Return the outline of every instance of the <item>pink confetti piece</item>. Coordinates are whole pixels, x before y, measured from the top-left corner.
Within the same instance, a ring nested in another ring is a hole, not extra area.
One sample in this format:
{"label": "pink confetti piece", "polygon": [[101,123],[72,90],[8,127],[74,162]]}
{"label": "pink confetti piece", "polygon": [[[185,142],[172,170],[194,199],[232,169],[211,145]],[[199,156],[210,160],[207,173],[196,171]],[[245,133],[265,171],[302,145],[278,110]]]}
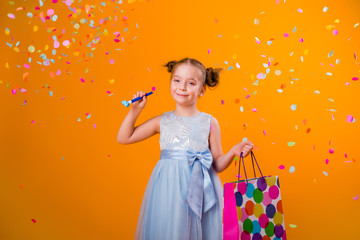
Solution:
{"label": "pink confetti piece", "polygon": [[347,153],[344,154],[345,158],[347,158]]}
{"label": "pink confetti piece", "polygon": [[114,64],[115,60],[114,62],[114,59],[110,59],[109,62],[110,64]]}
{"label": "pink confetti piece", "polygon": [[59,1],[57,0],[52,0],[52,3],[57,3]]}
{"label": "pink confetti piece", "polygon": [[257,112],[257,110],[258,109],[254,108],[250,111],[255,112]]}
{"label": "pink confetti piece", "polygon": [[64,40],[63,42],[63,46],[68,46],[70,43],[70,41],[68,40]]}
{"label": "pink confetti piece", "polygon": [[212,49],[208,49],[208,54],[210,54],[211,50]]}
{"label": "pink confetti piece", "polygon": [[211,129],[211,131],[213,131],[213,127],[214,126],[210,125]]}
{"label": "pink confetti piece", "polygon": [[96,129],[96,122],[93,126],[94,129]]}
{"label": "pink confetti piece", "polygon": [[282,34],[285,36],[283,37],[289,37],[289,34],[287,33]]}
{"label": "pink confetti piece", "polygon": [[85,82],[86,81],[82,78],[80,78],[81,82]]}
{"label": "pink confetti piece", "polygon": [[326,166],[329,162],[329,159],[327,159],[325,160]]}
{"label": "pink confetti piece", "polygon": [[336,30],[333,30],[333,35],[338,35],[338,30],[334,29]]}
{"label": "pink confetti piece", "polygon": [[28,69],[30,68],[30,65],[26,63],[25,65],[24,63],[24,67]]}
{"label": "pink confetti piece", "polygon": [[8,13],[7,16],[12,19],[15,19],[15,15],[11,13]]}
{"label": "pink confetti piece", "polygon": [[52,9],[48,9],[47,11],[47,15],[50,16],[52,16],[54,14],[54,10]]}
{"label": "pink confetti piece", "polygon": [[11,91],[13,95],[15,95],[17,91],[15,90],[17,89],[12,89]]}
{"label": "pink confetti piece", "polygon": [[54,41],[54,48],[59,48],[60,44],[58,41]]}
{"label": "pink confetti piece", "polygon": [[221,105],[225,104],[224,103],[224,100],[221,100]]}
{"label": "pink confetti piece", "polygon": [[156,89],[155,85],[153,88],[152,86],[152,91],[155,91]]}
{"label": "pink confetti piece", "polygon": [[263,130],[263,133],[266,137],[266,132],[267,131]]}
{"label": "pink confetti piece", "polygon": [[282,170],[286,167],[284,165],[280,165],[279,168],[280,169]]}
{"label": "pink confetti piece", "polygon": [[359,79],[357,77],[353,77],[352,79],[353,81],[357,81]]}
{"label": "pink confetti piece", "polygon": [[353,121],[353,116],[352,115],[348,115],[347,118],[347,122],[352,123]]}
{"label": "pink confetti piece", "polygon": [[303,13],[303,10],[299,8],[298,11],[299,13]]}
{"label": "pink confetti piece", "polygon": [[30,122],[33,124],[36,122],[33,120]]}
{"label": "pink confetti piece", "polygon": [[358,200],[359,199],[359,195],[355,196],[357,197],[353,197],[354,200]]}
{"label": "pink confetti piece", "polygon": [[32,222],[35,223],[36,223],[36,220],[35,219],[31,219]]}
{"label": "pink confetti piece", "polygon": [[301,42],[304,42],[304,39],[302,38],[301,37],[299,41]]}
{"label": "pink confetti piece", "polygon": [[332,149],[329,149],[329,153],[332,154],[334,153],[334,149],[330,148]]}

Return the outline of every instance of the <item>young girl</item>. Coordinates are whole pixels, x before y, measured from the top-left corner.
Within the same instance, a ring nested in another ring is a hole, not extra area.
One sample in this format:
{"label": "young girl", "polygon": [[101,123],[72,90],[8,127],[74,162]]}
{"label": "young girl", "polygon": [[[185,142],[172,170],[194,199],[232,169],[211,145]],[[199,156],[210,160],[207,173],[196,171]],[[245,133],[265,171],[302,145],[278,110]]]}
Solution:
{"label": "young girl", "polygon": [[141,141],[160,132],[160,142],[161,154],[148,183],[143,199],[136,232],[136,239],[157,240],[218,240],[222,239],[222,200],[223,194],[222,185],[217,173],[224,171],[231,163],[234,157],[242,152],[245,157],[252,150],[253,144],[249,141],[241,142],[232,147],[228,153],[222,154],[220,128],[217,120],[209,114],[199,111],[196,107],[197,99],[204,95],[207,86],[214,87],[218,84],[220,69],[205,68],[199,61],[189,58],[185,58],[179,61],[170,61],[165,65],[171,74],[170,92],[176,104],[175,110],[164,113],[134,127],[135,121],[148,101],[144,92],[137,92],[134,97],[144,97],[140,101],[133,103],[118,132],[117,141],[122,144],[128,144]]}

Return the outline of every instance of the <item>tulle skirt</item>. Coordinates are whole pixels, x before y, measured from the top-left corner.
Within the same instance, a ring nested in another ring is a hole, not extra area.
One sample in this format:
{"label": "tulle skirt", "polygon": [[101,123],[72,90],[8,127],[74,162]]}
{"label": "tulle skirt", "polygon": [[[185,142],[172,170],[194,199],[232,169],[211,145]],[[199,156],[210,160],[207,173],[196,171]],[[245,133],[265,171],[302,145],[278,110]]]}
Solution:
{"label": "tulle skirt", "polygon": [[223,189],[220,179],[212,167],[208,170],[214,186],[217,199],[216,203],[211,209],[204,213],[201,220],[192,212],[185,201],[191,172],[185,153],[182,157],[162,158],[158,161],[150,177],[143,199],[140,211],[135,239],[141,240],[222,240],[222,214],[223,204],[222,199]]}

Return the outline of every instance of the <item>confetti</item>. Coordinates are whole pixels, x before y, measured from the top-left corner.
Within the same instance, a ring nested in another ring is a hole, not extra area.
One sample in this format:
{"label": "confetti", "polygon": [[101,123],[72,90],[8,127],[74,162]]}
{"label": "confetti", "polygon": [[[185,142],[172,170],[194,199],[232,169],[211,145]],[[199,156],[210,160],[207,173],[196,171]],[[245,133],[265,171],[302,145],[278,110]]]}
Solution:
{"label": "confetti", "polygon": [[324,171],[323,170],[323,174],[326,176],[328,176],[328,173]]}
{"label": "confetti", "polygon": [[352,123],[354,119],[352,115],[348,115],[347,118],[347,122]]}
{"label": "confetti", "polygon": [[334,153],[334,149],[330,148],[329,151],[330,154],[333,154]]}
{"label": "confetti", "polygon": [[32,222],[35,223],[36,223],[36,220],[35,219],[31,219]]}
{"label": "confetti", "polygon": [[354,200],[358,200],[359,199],[359,195],[355,196],[357,197],[353,197]]}
{"label": "confetti", "polygon": [[282,170],[286,167],[284,165],[280,165],[279,168],[280,169]]}
{"label": "confetti", "polygon": [[8,13],[7,16],[12,19],[15,19],[15,15],[11,13]]}
{"label": "confetti", "polygon": [[291,108],[291,110],[295,111],[297,109],[297,105],[296,104],[292,104],[290,108]]}
{"label": "confetti", "polygon": [[338,30],[334,29],[336,30],[333,30],[333,35],[338,35]]}
{"label": "confetti", "polygon": [[284,33],[283,36],[287,38],[288,36],[289,38],[289,34],[288,33]]}
{"label": "confetti", "polygon": [[288,225],[292,228],[297,228],[297,225],[293,224],[290,224]]}
{"label": "confetti", "polygon": [[291,166],[289,170],[290,173],[293,173],[295,171],[295,167],[293,166]]}
{"label": "confetti", "polygon": [[359,79],[357,77],[353,77],[352,79],[353,81],[357,81]]}
{"label": "confetti", "polygon": [[288,142],[288,146],[291,147],[295,145],[295,142]]}
{"label": "confetti", "polygon": [[329,162],[329,159],[327,159],[325,160],[326,166]]}
{"label": "confetti", "polygon": [[329,8],[325,6],[323,9],[323,12],[327,12],[328,9]]}

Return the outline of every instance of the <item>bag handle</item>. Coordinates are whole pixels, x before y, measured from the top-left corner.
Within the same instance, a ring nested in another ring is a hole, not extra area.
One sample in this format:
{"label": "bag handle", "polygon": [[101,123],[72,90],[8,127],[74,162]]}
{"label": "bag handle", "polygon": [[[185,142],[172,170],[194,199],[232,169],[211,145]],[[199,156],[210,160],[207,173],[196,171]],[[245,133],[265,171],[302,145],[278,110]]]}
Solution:
{"label": "bag handle", "polygon": [[[240,156],[239,164],[238,177],[238,181],[240,181],[240,173],[241,161],[243,162],[243,166],[245,174],[246,182],[248,185],[248,180],[246,171],[244,161],[243,154],[241,151]],[[255,178],[256,178],[256,174],[254,164],[254,158],[256,163],[256,164],[258,168],[262,178],[264,178],[258,163],[252,150],[251,152],[251,156],[253,169]]]}

